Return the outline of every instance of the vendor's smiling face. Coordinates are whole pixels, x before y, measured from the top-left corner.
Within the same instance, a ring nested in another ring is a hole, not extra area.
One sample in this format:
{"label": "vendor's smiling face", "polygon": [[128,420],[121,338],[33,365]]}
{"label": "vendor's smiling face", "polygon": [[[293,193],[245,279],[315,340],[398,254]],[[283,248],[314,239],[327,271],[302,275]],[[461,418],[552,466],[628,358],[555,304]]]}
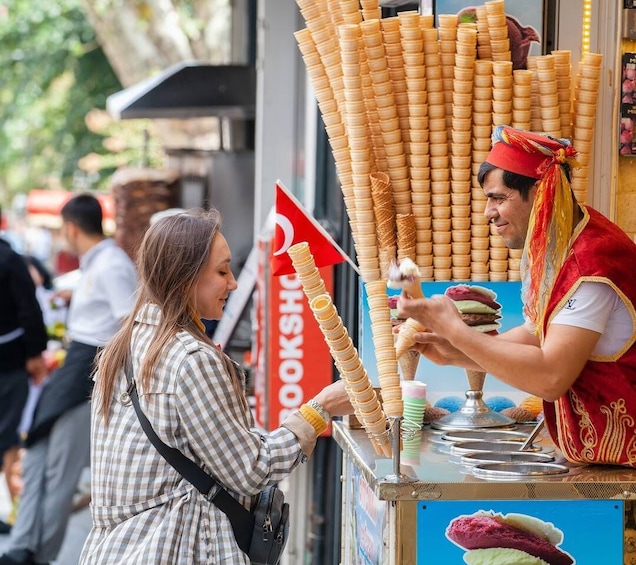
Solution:
{"label": "vendor's smiling face", "polygon": [[500,169],[494,169],[486,175],[483,185],[483,189],[487,199],[487,203],[484,213],[486,217],[496,228],[497,233],[502,236],[507,247],[511,249],[523,249],[526,237],[532,208],[537,188],[536,183],[529,191],[527,200],[523,199],[520,192],[510,188],[505,185],[502,178],[504,171]]}

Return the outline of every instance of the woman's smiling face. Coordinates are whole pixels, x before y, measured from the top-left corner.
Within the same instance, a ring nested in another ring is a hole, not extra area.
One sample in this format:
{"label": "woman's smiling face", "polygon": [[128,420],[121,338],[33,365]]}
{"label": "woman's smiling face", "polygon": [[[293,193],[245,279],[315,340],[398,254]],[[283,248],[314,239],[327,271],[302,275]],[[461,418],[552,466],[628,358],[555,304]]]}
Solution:
{"label": "woman's smiling face", "polygon": [[198,316],[208,320],[219,320],[222,316],[224,307],[230,292],[237,288],[237,283],[230,266],[231,258],[231,253],[225,237],[219,232],[214,236],[208,262],[201,273],[194,289],[194,306]]}
{"label": "woman's smiling face", "polygon": [[504,171],[500,169],[494,169],[487,174],[483,184],[483,190],[488,200],[484,213],[489,222],[494,225],[498,234],[502,236],[507,247],[511,249],[523,249],[526,239],[530,217],[537,188],[536,184],[530,189],[527,200],[523,200],[519,191],[509,188],[504,184],[502,179]]}

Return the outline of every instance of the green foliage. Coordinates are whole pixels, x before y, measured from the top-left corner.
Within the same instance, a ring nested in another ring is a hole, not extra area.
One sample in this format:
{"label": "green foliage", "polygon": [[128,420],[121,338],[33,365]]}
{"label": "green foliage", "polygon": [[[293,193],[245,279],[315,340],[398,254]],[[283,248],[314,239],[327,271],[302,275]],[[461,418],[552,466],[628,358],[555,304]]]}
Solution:
{"label": "green foliage", "polygon": [[[7,203],[14,194],[38,187],[57,187],[72,188],[72,180],[80,158],[92,152],[106,154],[102,136],[87,129],[84,116],[93,108],[105,108],[106,97],[122,88],[97,42],[93,31],[81,8],[80,0],[47,0],[41,3],[30,0],[0,0],[0,59],[2,66],[0,78],[0,201]],[[112,170],[102,169],[97,184],[102,184]]]}

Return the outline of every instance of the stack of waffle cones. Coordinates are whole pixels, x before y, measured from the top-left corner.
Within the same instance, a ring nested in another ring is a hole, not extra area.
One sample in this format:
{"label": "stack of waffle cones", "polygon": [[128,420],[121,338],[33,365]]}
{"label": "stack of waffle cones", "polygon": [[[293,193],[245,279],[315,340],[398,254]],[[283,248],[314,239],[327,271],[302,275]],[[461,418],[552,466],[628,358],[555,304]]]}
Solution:
{"label": "stack of waffle cones", "polygon": [[[403,379],[411,378],[415,371],[407,366],[409,347],[408,334],[423,328],[404,323],[393,349],[385,285],[388,265],[396,257],[414,259],[424,280],[519,280],[519,251],[508,251],[499,235],[491,231],[483,214],[487,202],[477,180],[478,171],[488,152],[493,125],[504,124],[573,137],[584,170],[573,174],[573,187],[579,200],[586,199],[601,57],[586,53],[576,80],[574,114],[569,86],[570,64],[568,51],[528,59],[528,70],[513,73],[504,0],[492,0],[476,7],[477,24],[459,24],[457,15],[439,14],[437,30],[432,17],[402,10],[397,17],[381,19],[379,0],[296,0],[307,26],[295,34],[316,96],[335,161],[362,278],[372,303],[375,349],[383,354],[378,367],[387,416],[400,415],[398,358]],[[380,452],[388,449],[385,419],[358,356],[308,256],[308,249],[301,247],[289,252],[338,368],[346,381],[359,417]]]}
{"label": "stack of waffle cones", "polygon": [[[390,455],[390,445],[386,431],[386,420],[375,391],[350,337],[326,289],[308,245],[305,241],[291,246],[288,250],[294,268],[303,286],[303,290],[309,301],[310,306],[328,345],[330,353],[343,380],[357,418],[364,426],[379,454]],[[392,406],[394,410],[401,407]],[[392,336],[389,332],[392,344]]]}
{"label": "stack of waffle cones", "polygon": [[488,32],[490,40],[491,53],[493,61],[511,61],[510,41],[508,37],[508,30],[504,4],[504,0],[490,0],[485,3],[488,26]]}
{"label": "stack of waffle cones", "polygon": [[572,188],[578,200],[586,203],[589,181],[589,162],[591,158],[592,140],[594,131],[596,111],[596,102],[598,95],[602,59],[601,55],[590,53],[585,53],[576,78],[576,83],[574,107],[573,142],[574,147],[579,151],[578,159],[582,168],[572,171]]}

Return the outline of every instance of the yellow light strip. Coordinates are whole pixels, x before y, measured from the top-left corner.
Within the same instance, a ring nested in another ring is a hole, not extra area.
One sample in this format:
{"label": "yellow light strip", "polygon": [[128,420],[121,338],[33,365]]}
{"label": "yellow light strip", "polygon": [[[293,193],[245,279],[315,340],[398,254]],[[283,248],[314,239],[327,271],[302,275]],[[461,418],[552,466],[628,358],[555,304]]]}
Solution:
{"label": "yellow light strip", "polygon": [[583,0],[583,10],[582,33],[582,53],[587,53],[590,49],[591,23],[592,7],[592,0]]}

